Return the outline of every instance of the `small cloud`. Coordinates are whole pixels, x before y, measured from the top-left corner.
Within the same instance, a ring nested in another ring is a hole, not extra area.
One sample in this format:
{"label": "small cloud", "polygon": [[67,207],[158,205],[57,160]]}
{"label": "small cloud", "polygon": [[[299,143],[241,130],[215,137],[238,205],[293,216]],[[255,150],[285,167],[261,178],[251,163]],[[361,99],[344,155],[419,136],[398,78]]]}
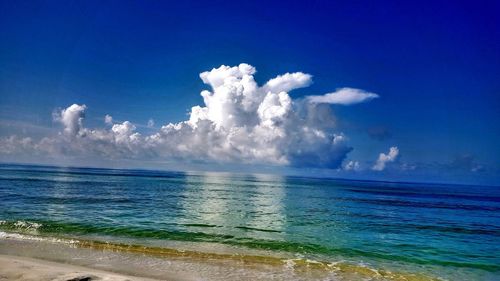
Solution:
{"label": "small cloud", "polygon": [[396,147],[391,147],[388,154],[380,153],[378,158],[375,164],[372,168],[372,170],[379,171],[383,171],[385,168],[387,163],[394,162],[397,158],[399,154],[399,149]]}
{"label": "small cloud", "polygon": [[107,114],[106,114],[104,118],[104,120],[105,124],[110,125],[114,124],[113,123],[113,119],[112,116],[111,116]]}
{"label": "small cloud", "polygon": [[347,137],[342,133],[338,134],[334,134],[333,140],[333,144],[336,145],[344,142],[347,141]]}
{"label": "small cloud", "polygon": [[149,119],[147,123],[147,127],[149,128],[153,128],[155,124],[155,123],[153,119]]}
{"label": "small cloud", "polygon": [[268,81],[263,87],[265,91],[269,91],[278,93],[281,92],[288,92],[292,90],[309,86],[312,82],[312,77],[310,74],[306,74],[301,72],[297,72],[295,73],[287,73],[283,75],[279,75],[276,77]]}
{"label": "small cloud", "polygon": [[309,102],[314,103],[325,103],[332,104],[349,105],[366,102],[379,97],[379,95],[359,89],[351,88],[341,88],[334,92],[323,95],[319,95],[307,96],[306,98]]}
{"label": "small cloud", "polygon": [[358,161],[353,161],[351,160],[343,166],[343,169],[347,171],[359,171],[360,169],[360,165]]}

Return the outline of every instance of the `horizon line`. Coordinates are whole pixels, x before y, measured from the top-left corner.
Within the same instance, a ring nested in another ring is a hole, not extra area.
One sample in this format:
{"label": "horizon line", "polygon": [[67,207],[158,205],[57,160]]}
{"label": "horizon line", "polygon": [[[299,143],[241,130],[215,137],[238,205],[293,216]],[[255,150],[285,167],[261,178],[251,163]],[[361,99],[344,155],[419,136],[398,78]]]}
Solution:
{"label": "horizon line", "polygon": [[[367,183],[371,182],[378,183],[411,184],[441,185],[460,186],[468,186],[487,187],[500,188],[500,185],[478,184],[459,183],[441,182],[396,181],[369,179],[353,179],[349,178],[325,176],[326,177],[316,176],[295,175],[287,174],[268,173],[262,172],[255,173],[231,171],[213,171],[191,170],[182,171],[182,170],[155,169],[141,168],[120,168],[100,167],[84,166],[70,165],[66,166],[32,163],[12,163],[0,161],[0,166],[4,165],[15,166],[28,166],[52,168],[86,169],[125,171],[144,171],[149,172],[174,173],[192,173],[196,174],[207,173],[231,174],[240,175],[262,175],[281,176],[293,178],[315,179],[319,179],[337,181],[342,181],[363,182]],[[1,170],[7,170],[5,169],[0,169]]]}

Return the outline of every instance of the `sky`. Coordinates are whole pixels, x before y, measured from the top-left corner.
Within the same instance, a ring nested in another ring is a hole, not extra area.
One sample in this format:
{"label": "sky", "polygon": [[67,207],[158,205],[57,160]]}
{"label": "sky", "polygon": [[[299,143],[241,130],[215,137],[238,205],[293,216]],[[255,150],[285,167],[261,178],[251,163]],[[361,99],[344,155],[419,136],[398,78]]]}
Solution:
{"label": "sky", "polygon": [[500,3],[496,1],[349,1],[83,1],[0,1],[0,162],[181,170],[218,170],[263,172],[363,179],[500,184],[500,16]]}

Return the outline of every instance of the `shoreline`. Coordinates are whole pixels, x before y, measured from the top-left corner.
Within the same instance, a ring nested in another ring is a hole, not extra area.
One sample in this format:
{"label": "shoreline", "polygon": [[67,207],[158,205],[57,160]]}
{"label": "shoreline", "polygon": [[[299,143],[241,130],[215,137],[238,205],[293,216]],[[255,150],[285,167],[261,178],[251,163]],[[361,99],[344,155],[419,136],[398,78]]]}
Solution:
{"label": "shoreline", "polygon": [[[90,275],[96,278],[92,279],[73,279],[82,281],[101,280],[121,281],[128,280],[284,280],[342,280],[346,281],[363,280],[394,280],[419,281],[442,280],[416,272],[395,272],[340,261],[327,264],[316,261],[301,259],[293,259],[283,260],[278,258],[194,252],[180,250],[164,249],[158,253],[154,253],[158,248],[100,242],[82,243],[75,240],[71,242],[59,239],[43,239],[42,237],[19,235],[5,235],[0,241],[0,280],[72,280],[73,278]],[[15,259],[17,263],[10,261]]]}

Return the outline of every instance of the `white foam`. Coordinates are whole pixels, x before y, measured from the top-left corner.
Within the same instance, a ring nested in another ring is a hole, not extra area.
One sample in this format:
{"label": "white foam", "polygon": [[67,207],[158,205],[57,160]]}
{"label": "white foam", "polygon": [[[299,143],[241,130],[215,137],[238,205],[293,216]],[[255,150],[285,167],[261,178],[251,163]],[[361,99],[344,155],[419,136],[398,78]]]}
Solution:
{"label": "white foam", "polygon": [[36,230],[42,226],[42,224],[33,222],[25,221],[16,221],[14,224],[15,227],[20,228],[26,229],[29,230]]}
{"label": "white foam", "polygon": [[55,243],[74,244],[79,242],[78,240],[70,239],[63,239],[51,237],[42,237],[30,235],[21,234],[17,233],[12,233],[1,231],[0,232],[0,239],[22,240],[27,241],[39,241]]}

